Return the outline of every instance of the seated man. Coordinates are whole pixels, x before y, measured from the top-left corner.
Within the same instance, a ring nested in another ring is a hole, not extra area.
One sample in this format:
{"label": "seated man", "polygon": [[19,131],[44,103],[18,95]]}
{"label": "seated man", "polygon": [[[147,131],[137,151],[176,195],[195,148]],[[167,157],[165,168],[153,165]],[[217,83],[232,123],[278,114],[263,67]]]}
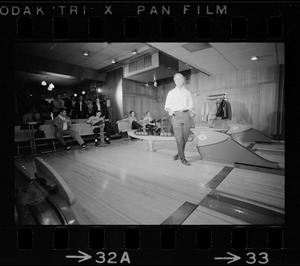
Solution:
{"label": "seated man", "polygon": [[64,141],[63,135],[69,135],[75,139],[81,146],[81,149],[85,149],[86,147],[85,143],[81,137],[78,132],[73,129],[73,126],[70,118],[66,116],[66,109],[64,108],[60,108],[59,111],[59,115],[54,118],[55,133],[55,137],[59,140],[61,141],[65,148],[65,149],[69,150],[70,146],[67,145],[65,139]]}
{"label": "seated man", "polygon": [[108,144],[111,144],[109,140],[111,135],[111,125],[109,121],[109,119],[105,119],[105,116],[101,117],[101,111],[97,111],[96,114],[96,116],[92,116],[88,118],[87,123],[91,124],[93,126],[93,130],[95,138],[95,146],[98,146],[99,144],[98,138],[98,134],[103,131],[107,133],[107,137],[103,140]]}
{"label": "seated man", "polygon": [[147,111],[145,117],[143,118],[144,119],[138,122],[142,124],[143,128],[147,128],[147,129],[150,133],[151,134],[153,135],[155,126],[155,121],[151,116],[150,111]]}
{"label": "seated man", "polygon": [[160,134],[162,130],[161,119],[160,119],[155,122],[155,126],[153,130],[154,130],[154,135],[160,135]]}
{"label": "seated man", "polygon": [[35,107],[31,107],[28,111],[28,112],[23,115],[22,119],[22,123],[25,124],[29,122],[40,122],[41,118],[41,117],[36,108]]}
{"label": "seated man", "polygon": [[131,129],[138,129],[142,128],[142,125],[141,124],[137,122],[137,117],[136,119],[135,111],[131,110],[130,112],[130,116],[127,118],[125,118],[119,121],[128,121]]}

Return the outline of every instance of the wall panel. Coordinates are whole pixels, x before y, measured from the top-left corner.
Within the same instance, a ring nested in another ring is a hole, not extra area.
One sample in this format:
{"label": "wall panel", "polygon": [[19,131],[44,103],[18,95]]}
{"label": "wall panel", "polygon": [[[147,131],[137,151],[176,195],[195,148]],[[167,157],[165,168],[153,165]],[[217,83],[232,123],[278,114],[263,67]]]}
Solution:
{"label": "wall panel", "polygon": [[253,69],[222,74],[223,75],[210,76],[200,73],[192,73],[189,84],[187,87],[192,92],[195,108],[197,115],[195,119],[195,124],[199,125],[203,124],[200,114],[206,96],[212,94],[227,93],[227,98],[231,105],[233,115],[232,120],[227,122],[238,123],[246,123],[252,125],[252,127],[265,133],[271,135],[275,134],[276,106],[276,101],[275,97],[277,88],[276,84],[277,78],[277,67],[275,66],[259,69]]}
{"label": "wall panel", "polygon": [[[250,69],[241,71],[237,71],[213,76],[208,76],[193,69],[189,79],[186,83],[186,87],[191,91],[195,109],[197,115],[193,122],[197,126],[205,124],[201,119],[201,112],[204,101],[207,95],[223,93],[227,93],[227,100],[230,102],[232,111],[232,120],[215,121],[218,126],[222,125],[226,126],[229,123],[245,123],[250,124],[254,128],[261,131],[266,134],[272,135],[276,134],[276,128],[275,124],[277,112],[276,106],[277,74],[278,76],[277,66],[273,66],[259,69]],[[128,115],[130,110],[135,110],[138,118],[140,120],[148,109],[154,118],[158,118],[168,117],[167,111],[164,111],[165,100],[168,92],[175,87],[172,78],[158,81],[158,88],[151,85],[147,87],[141,83],[126,79],[122,79],[123,107],[123,115]],[[118,119],[123,118],[120,114]]]}

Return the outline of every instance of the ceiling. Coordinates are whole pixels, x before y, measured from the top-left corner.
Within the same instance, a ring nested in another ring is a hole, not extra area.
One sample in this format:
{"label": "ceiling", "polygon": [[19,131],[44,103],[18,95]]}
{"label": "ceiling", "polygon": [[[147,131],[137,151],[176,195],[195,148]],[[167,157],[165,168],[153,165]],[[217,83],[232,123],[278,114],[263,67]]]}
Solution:
{"label": "ceiling", "polygon": [[[156,48],[172,56],[209,75],[215,75],[230,72],[250,69],[261,68],[278,64],[284,64],[284,43],[151,43],[151,46]],[[252,56],[257,56],[259,60],[253,61],[250,60]]]}
{"label": "ceiling", "polygon": [[[209,75],[215,75],[229,72],[270,66],[278,64],[284,64],[284,43],[21,43],[15,44],[15,54],[19,57],[25,54],[47,59],[91,69],[100,73],[107,72],[127,64],[133,60],[147,54],[152,54],[158,50],[170,56],[179,60],[179,71],[194,68]],[[61,86],[73,86],[84,81],[76,76],[67,75],[51,72],[42,72],[37,69],[34,70],[30,69],[20,70],[16,71],[16,79],[21,79],[25,82],[40,82],[45,78],[51,78],[51,82]],[[151,73],[149,71],[143,75],[139,75],[139,81],[147,82]],[[253,61],[249,60],[253,56],[257,56],[259,60]],[[83,55],[83,51],[89,51],[88,57]],[[132,50],[136,50],[137,54],[133,55]],[[112,59],[116,60],[115,64],[112,63]],[[170,73],[165,75],[171,75]]]}

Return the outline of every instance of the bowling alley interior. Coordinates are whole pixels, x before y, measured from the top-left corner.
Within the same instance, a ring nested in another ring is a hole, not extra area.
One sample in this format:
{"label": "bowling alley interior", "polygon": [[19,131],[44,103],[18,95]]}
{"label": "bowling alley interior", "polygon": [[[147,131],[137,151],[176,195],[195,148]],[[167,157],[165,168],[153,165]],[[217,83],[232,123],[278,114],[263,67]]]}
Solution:
{"label": "bowling alley interior", "polygon": [[[286,217],[285,164],[285,44],[273,42],[169,42],[150,42],[144,43],[122,42],[25,42],[21,43],[16,42],[13,47],[14,53],[13,75],[14,85],[14,220],[16,225],[224,225],[284,225]],[[177,72],[183,75],[185,88],[190,91],[195,115],[190,117],[191,125],[188,141],[185,146],[185,156],[190,165],[174,159],[177,149],[171,117],[165,109],[167,94],[175,87],[174,76]],[[72,129],[72,134],[65,133],[58,138],[58,120]],[[102,120],[95,125],[91,122],[99,113]]]}

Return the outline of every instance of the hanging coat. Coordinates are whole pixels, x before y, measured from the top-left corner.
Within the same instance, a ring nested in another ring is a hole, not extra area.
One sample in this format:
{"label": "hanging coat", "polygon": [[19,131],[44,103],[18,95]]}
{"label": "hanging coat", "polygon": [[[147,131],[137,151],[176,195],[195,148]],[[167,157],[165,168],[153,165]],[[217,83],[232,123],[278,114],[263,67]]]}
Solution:
{"label": "hanging coat", "polygon": [[201,121],[207,122],[208,120],[208,118],[209,110],[207,101],[205,100],[203,103],[201,110]]}
{"label": "hanging coat", "polygon": [[223,99],[219,104],[216,115],[217,117],[221,117],[223,119],[231,119],[231,110],[229,110],[230,106],[229,102],[227,102],[227,101]]}

